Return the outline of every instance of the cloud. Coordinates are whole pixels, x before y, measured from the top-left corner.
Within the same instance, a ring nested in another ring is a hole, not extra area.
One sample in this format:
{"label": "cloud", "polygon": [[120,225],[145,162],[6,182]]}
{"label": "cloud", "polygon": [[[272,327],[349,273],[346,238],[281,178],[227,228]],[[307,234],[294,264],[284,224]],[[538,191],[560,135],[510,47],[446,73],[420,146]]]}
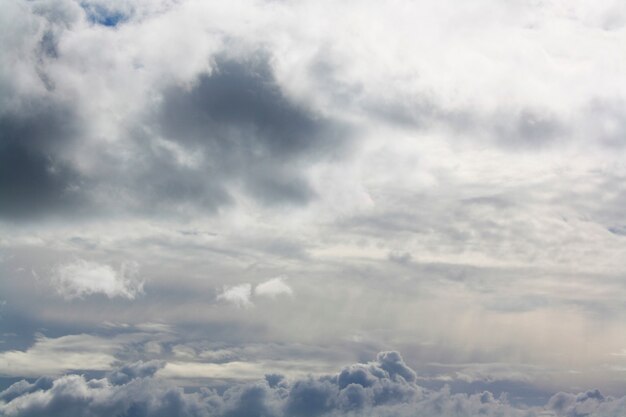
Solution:
{"label": "cloud", "polygon": [[247,308],[252,306],[251,298],[252,292],[252,288],[251,284],[246,283],[244,284],[236,285],[231,287],[225,286],[222,293],[217,296],[217,300],[223,300],[227,302],[231,303],[240,308]]}
{"label": "cloud", "polygon": [[110,382],[116,385],[123,385],[136,378],[143,378],[150,377],[165,366],[165,362],[156,360],[155,360],[145,362],[141,361],[135,363],[127,364],[109,373],[107,377]]}
{"label": "cloud", "polygon": [[257,285],[254,290],[254,294],[257,296],[263,296],[273,298],[279,295],[293,295],[293,290],[285,283],[286,277],[277,277]]}
{"label": "cloud", "polygon": [[132,263],[124,263],[118,272],[109,265],[79,259],[75,261],[57,266],[54,271],[51,281],[57,292],[67,299],[82,298],[89,295],[102,294],[110,298],[120,297],[132,300],[139,294],[143,293],[143,282],[137,276],[137,265]]}
{"label": "cloud", "polygon": [[[109,143],[85,138],[102,134],[93,130],[110,123],[105,114],[86,115],[87,110],[64,98],[57,90],[31,96],[18,93],[18,98],[25,103],[16,109],[0,105],[0,189],[5,197],[0,202],[0,217],[25,220],[44,217],[101,216],[105,212],[170,215],[213,215],[221,207],[233,205],[235,196],[242,194],[262,205],[306,205],[317,195],[305,171],[308,166],[341,153],[347,142],[349,128],[290,99],[276,80],[269,53],[229,54],[216,50],[205,59],[212,64],[195,73],[185,83],[173,81],[152,86],[159,99],[139,104],[142,110],[116,131],[124,138],[114,137]],[[31,53],[41,57],[41,67],[60,65],[64,58],[59,55],[56,45],[65,34],[64,28],[42,35],[46,50],[35,49]],[[83,18],[115,26],[125,19],[123,14],[107,11],[96,4],[86,6],[89,16]],[[103,157],[95,159],[88,155],[96,150]],[[44,19],[44,25],[57,25]]]}
{"label": "cloud", "polygon": [[[460,417],[488,416],[513,417],[573,417],[582,415],[601,417],[619,415],[626,410],[626,398],[605,397],[597,391],[575,394],[559,393],[553,396],[544,407],[521,408],[511,405],[504,396],[497,398],[487,391],[470,394],[453,394],[447,386],[440,390],[425,390],[395,371],[402,369],[401,373],[411,376],[413,371],[395,366],[404,363],[397,351],[378,354],[378,359],[373,362],[350,365],[337,374],[287,380],[278,375],[272,375],[264,380],[247,383],[233,382],[219,392],[209,388],[200,388],[189,392],[155,376],[154,371],[163,365],[152,363],[132,363],[110,373],[107,378],[91,379],[77,375],[66,375],[55,379],[43,378],[33,382],[19,381],[0,393],[0,413],[5,416],[22,417],[38,415],[107,417],[113,415],[150,416],[281,417],[292,416],[299,417],[373,415],[387,417],[396,416],[407,417],[416,415],[433,417],[454,415]],[[394,369],[391,373],[384,369],[393,363]]]}
{"label": "cloud", "polygon": [[0,215],[15,219],[21,219],[40,216],[48,212],[58,213],[64,210],[72,210],[76,216],[84,202],[84,192],[85,180],[66,158],[60,155],[77,135],[77,126],[76,117],[67,105],[49,100],[36,101],[17,112],[0,112],[0,192],[4,196],[0,202]]}
{"label": "cloud", "polygon": [[12,350],[0,352],[0,375],[37,377],[43,375],[54,375],[71,370],[85,369],[92,370],[104,370],[109,369],[111,364],[115,361],[114,352],[121,346],[120,341],[82,334],[64,336],[57,338],[48,338],[42,335],[38,335],[33,346],[24,351]]}
{"label": "cloud", "polygon": [[[55,336],[85,332],[105,321],[130,323],[152,320],[170,323],[172,341],[147,343],[143,352],[157,357],[201,351],[208,346],[189,345],[186,339],[206,334],[212,349],[236,350],[243,339],[284,353],[284,362],[297,361],[299,352],[277,349],[278,344],[324,346],[338,356],[364,359],[378,351],[405,345],[420,373],[431,363],[502,363],[506,369],[528,362],[519,379],[545,381],[553,392],[572,386],[594,386],[611,393],[623,392],[626,382],[615,377],[621,358],[605,356],[626,346],[623,328],[626,242],[624,238],[625,158],[624,8],[621,2],[513,1],[482,0],[468,8],[453,1],[394,0],[394,7],[368,0],[338,4],[327,0],[209,2],[180,0],[6,0],[0,14],[0,249],[16,259],[0,265],[0,295],[10,303],[3,307],[0,334],[17,333],[0,341],[2,349],[20,353],[37,330],[55,328]],[[383,394],[347,384],[330,403],[342,409],[367,407]],[[136,276],[109,263],[114,256],[138,260],[154,285],[144,298]],[[61,259],[89,259],[55,267],[53,283],[63,297],[50,297],[28,271],[47,271]],[[383,360],[390,379],[413,378],[391,355]],[[321,397],[335,390],[315,378],[300,388]],[[506,376],[506,371],[460,373],[468,381]],[[299,277],[297,281],[258,282],[283,273]],[[256,390],[248,398],[256,405],[263,392]],[[297,291],[297,299],[289,300],[286,287]],[[242,282],[250,288],[229,293]],[[194,368],[177,364],[181,374]],[[256,303],[264,308],[237,310]],[[580,340],[595,340],[582,350]],[[574,362],[581,373],[569,374]]]}
{"label": "cloud", "polygon": [[224,286],[221,293],[217,295],[217,300],[222,300],[231,303],[240,308],[248,308],[253,306],[253,297],[263,297],[274,298],[280,295],[293,295],[293,290],[284,282],[286,277],[276,277],[260,284],[253,288],[251,283],[245,283],[233,286]]}

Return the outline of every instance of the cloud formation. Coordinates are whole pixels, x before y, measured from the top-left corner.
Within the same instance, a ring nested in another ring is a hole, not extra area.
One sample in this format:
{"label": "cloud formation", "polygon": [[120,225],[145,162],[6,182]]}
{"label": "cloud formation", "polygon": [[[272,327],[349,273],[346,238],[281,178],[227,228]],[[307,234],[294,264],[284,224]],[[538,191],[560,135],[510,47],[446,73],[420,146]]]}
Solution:
{"label": "cloud formation", "polygon": [[154,362],[129,364],[101,379],[90,379],[77,375],[66,375],[55,379],[41,378],[31,383],[21,380],[0,393],[0,412],[5,416],[18,417],[39,415],[108,417],[112,415],[137,416],[215,416],[234,417],[271,416],[275,417],[290,416],[306,417],[354,415],[405,416],[447,416],[472,417],[477,415],[511,417],[557,416],[562,417],[588,416],[603,417],[618,415],[625,411],[626,400],[605,397],[596,390],[576,395],[557,393],[544,407],[519,408],[508,403],[506,397],[496,398],[488,391],[471,394],[454,394],[446,387],[440,390],[427,390],[415,384],[415,372],[407,367],[398,352],[381,352],[375,362],[356,364],[346,367],[336,374],[292,380],[286,379],[279,375],[268,375],[264,381],[234,384],[220,394],[215,390],[207,388],[186,392],[167,381],[156,378],[154,374],[164,364]]}
{"label": "cloud formation", "polygon": [[257,285],[254,289],[254,294],[257,296],[263,296],[273,298],[280,295],[293,295],[293,290],[285,283],[286,279],[285,277],[276,277]]}
{"label": "cloud formation", "polygon": [[250,299],[252,294],[252,288],[251,284],[246,283],[229,287],[224,287],[223,292],[217,296],[217,300],[223,300],[227,302],[231,303],[240,308],[245,308],[250,307],[253,305]]}
{"label": "cloud formation", "polygon": [[[0,14],[0,368],[8,376],[58,375],[76,369],[99,373],[109,371],[114,362],[145,361],[105,376],[70,377],[57,383],[60,396],[67,383],[106,406],[116,396],[119,407],[107,411],[127,416],[165,413],[173,402],[196,398],[183,413],[242,415],[528,413],[553,393],[598,387],[605,395],[556,397],[541,413],[584,414],[616,403],[607,396],[625,392],[626,6],[618,1],[486,0],[459,5],[458,0],[3,0]],[[170,386],[172,394],[144,397],[144,404],[132,407],[119,387],[161,386],[169,392],[163,377],[196,383],[215,376],[226,382],[235,376],[257,377],[265,368],[284,373],[248,389],[237,383],[227,400],[220,385],[216,410],[205,404],[205,393]],[[378,351],[403,350],[415,373],[394,353],[380,355],[375,363],[354,365],[336,375],[327,374],[328,366],[370,359]],[[41,398],[41,411],[54,402],[57,394],[45,380],[28,392]],[[528,409],[512,407],[499,397],[504,387],[516,386]],[[141,276],[120,261],[136,259],[142,265]],[[479,388],[493,391],[493,398],[476,396]],[[450,381],[450,393],[438,390]]]}
{"label": "cloud formation", "polygon": [[54,270],[51,282],[57,292],[66,299],[81,298],[95,294],[102,294],[110,298],[120,297],[133,300],[138,294],[143,293],[143,282],[137,275],[137,265],[133,263],[123,263],[118,272],[109,265],[79,259],[75,261],[59,265]]}

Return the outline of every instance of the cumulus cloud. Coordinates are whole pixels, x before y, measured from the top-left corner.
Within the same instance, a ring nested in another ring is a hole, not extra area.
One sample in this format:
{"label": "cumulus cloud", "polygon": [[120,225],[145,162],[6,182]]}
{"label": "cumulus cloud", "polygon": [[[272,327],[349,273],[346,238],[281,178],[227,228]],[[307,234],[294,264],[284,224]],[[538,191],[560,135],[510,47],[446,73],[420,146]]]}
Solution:
{"label": "cumulus cloud", "polygon": [[253,305],[251,301],[252,289],[252,285],[247,283],[233,286],[225,286],[222,293],[217,296],[217,300],[222,300],[231,303],[240,308],[247,308]]}
{"label": "cumulus cloud", "polygon": [[59,294],[68,299],[81,298],[95,294],[102,294],[110,298],[118,297],[132,299],[143,292],[143,281],[137,277],[137,265],[133,263],[123,263],[118,272],[109,265],[80,259],[69,263],[58,265],[54,270],[51,282]]}
{"label": "cumulus cloud", "polygon": [[221,293],[217,295],[217,299],[231,303],[240,308],[248,308],[254,306],[253,297],[263,297],[274,298],[280,295],[293,295],[293,290],[285,283],[286,277],[277,277],[257,285],[254,290],[251,283],[245,283],[232,286],[224,286]]}
{"label": "cumulus cloud", "polygon": [[107,379],[113,384],[118,385],[123,385],[136,378],[144,378],[153,376],[158,370],[162,369],[165,365],[164,361],[153,360],[145,362],[141,361],[134,363],[127,364],[114,370],[107,375]]}
{"label": "cumulus cloud", "polygon": [[288,380],[279,375],[268,375],[265,380],[249,383],[233,383],[220,393],[206,387],[189,392],[154,376],[161,363],[132,363],[112,372],[104,379],[91,379],[77,375],[67,375],[54,379],[44,377],[33,382],[19,381],[0,393],[0,413],[5,416],[18,417],[41,415],[106,417],[113,415],[136,416],[156,416],[277,417],[296,416],[300,417],[372,415],[383,416],[448,416],[471,417],[475,416],[524,417],[544,416],[573,417],[582,415],[600,417],[619,415],[626,410],[625,400],[605,397],[597,391],[575,394],[561,393],[554,395],[544,407],[522,408],[509,404],[505,397],[497,398],[488,391],[471,394],[453,394],[448,387],[438,390],[424,389],[411,380],[415,373],[407,367],[398,352],[383,352],[375,362],[350,365],[337,374]]}
{"label": "cumulus cloud", "polygon": [[293,289],[286,284],[286,277],[276,277],[257,285],[254,290],[254,294],[257,296],[263,296],[273,298],[279,295],[293,295]]}

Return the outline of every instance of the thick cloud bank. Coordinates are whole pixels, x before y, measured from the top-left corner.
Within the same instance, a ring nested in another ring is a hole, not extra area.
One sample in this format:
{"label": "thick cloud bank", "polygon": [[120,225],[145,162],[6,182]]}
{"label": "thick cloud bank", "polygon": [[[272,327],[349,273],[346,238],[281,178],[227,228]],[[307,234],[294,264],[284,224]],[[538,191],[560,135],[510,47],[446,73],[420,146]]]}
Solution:
{"label": "thick cloud bank", "polygon": [[47,416],[98,417],[122,416],[126,417],[153,416],[173,417],[182,416],[267,417],[362,416],[499,416],[503,417],[560,416],[566,417],[589,416],[618,416],[626,412],[626,399],[606,398],[596,390],[576,395],[563,393],[555,394],[545,407],[522,409],[510,405],[504,396],[497,399],[489,392],[471,394],[452,394],[447,387],[438,391],[427,390],[417,385],[415,372],[407,366],[398,352],[380,352],[375,362],[354,364],[346,367],[337,374],[312,377],[290,381],[277,374],[267,375],[264,382],[234,384],[221,393],[213,389],[203,388],[190,393],[155,376],[164,363],[156,361],[126,365],[100,379],[88,379],[80,375],[66,375],[56,379],[41,378],[32,383],[22,380],[0,393],[0,413],[4,416]]}

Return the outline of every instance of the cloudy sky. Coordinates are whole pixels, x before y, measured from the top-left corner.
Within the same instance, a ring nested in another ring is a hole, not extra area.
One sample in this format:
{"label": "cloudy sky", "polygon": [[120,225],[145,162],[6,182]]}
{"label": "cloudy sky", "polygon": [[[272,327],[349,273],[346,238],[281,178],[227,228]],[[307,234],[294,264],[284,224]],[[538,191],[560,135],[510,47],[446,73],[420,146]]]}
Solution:
{"label": "cloudy sky", "polygon": [[320,0],[0,0],[0,371],[0,416],[203,416],[230,417],[405,416],[613,416],[626,414],[626,3],[618,0],[334,1]]}

